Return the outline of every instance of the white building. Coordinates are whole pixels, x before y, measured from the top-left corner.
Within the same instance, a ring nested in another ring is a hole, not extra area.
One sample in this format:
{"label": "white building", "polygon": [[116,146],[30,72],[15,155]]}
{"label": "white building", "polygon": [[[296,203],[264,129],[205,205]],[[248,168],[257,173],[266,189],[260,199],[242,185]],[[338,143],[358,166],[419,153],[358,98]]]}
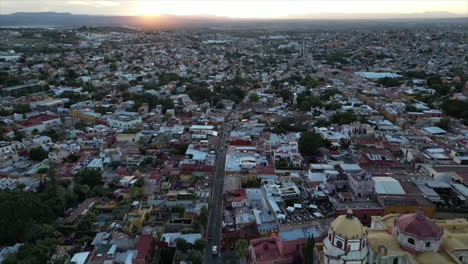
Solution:
{"label": "white building", "polygon": [[125,112],[121,113],[118,113],[108,118],[108,122],[111,127],[122,129],[126,129],[138,126],[142,123],[142,119],[139,113],[129,112]]}

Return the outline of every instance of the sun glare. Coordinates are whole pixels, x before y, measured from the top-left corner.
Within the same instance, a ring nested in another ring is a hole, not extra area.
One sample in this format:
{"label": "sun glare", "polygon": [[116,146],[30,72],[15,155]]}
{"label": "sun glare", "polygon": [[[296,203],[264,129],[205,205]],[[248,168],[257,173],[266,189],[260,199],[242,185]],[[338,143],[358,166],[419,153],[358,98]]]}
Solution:
{"label": "sun glare", "polygon": [[162,12],[158,12],[158,6],[159,2],[155,1],[139,1],[137,4],[135,11],[135,15],[142,16],[159,16],[161,13]]}

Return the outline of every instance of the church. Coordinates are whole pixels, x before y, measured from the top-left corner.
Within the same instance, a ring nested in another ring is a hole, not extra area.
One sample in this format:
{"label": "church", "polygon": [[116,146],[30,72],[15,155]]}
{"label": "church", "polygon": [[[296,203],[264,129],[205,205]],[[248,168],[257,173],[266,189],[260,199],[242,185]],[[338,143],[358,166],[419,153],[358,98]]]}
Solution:
{"label": "church", "polygon": [[468,264],[468,223],[466,219],[459,218],[444,220],[433,220],[425,216],[423,210],[419,209],[416,213],[399,215],[393,214],[382,216],[373,216],[370,228],[364,227],[360,221],[354,215],[352,210],[348,210],[346,214],[338,217],[331,223],[328,234],[323,241],[323,250],[319,249],[319,262],[327,264],[408,264],[449,263]]}

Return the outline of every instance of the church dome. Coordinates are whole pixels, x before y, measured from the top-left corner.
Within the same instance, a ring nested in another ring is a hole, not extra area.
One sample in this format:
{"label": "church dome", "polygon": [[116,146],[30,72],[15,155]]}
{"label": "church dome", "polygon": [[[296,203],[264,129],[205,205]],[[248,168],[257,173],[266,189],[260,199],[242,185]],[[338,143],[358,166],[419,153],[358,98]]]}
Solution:
{"label": "church dome", "polygon": [[358,218],[353,215],[353,211],[349,209],[346,215],[342,215],[338,217],[331,223],[330,228],[335,234],[343,238],[348,239],[361,239],[365,235],[366,231],[364,227],[361,223]]}
{"label": "church dome", "polygon": [[400,215],[395,221],[395,225],[401,233],[404,233],[420,239],[433,239],[438,240],[442,237],[443,233],[443,229],[440,227],[433,221],[424,215],[424,211],[422,209],[418,209],[417,213]]}

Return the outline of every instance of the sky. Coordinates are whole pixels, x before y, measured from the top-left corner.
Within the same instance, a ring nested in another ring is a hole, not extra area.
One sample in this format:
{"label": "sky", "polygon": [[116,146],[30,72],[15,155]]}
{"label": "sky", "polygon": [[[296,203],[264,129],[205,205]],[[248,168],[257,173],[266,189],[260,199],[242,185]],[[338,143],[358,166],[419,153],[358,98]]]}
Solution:
{"label": "sky", "polygon": [[0,0],[0,14],[7,14],[17,12],[44,12],[48,11],[61,12],[69,12],[75,14],[118,15],[158,15],[163,14],[186,15],[201,14],[222,16],[236,18],[275,18],[306,14],[332,13],[337,14],[357,14],[365,17],[365,14],[380,14],[397,13],[402,14],[432,12],[448,12],[468,17],[468,0],[361,0],[357,1],[353,0],[249,0],[171,0]]}

